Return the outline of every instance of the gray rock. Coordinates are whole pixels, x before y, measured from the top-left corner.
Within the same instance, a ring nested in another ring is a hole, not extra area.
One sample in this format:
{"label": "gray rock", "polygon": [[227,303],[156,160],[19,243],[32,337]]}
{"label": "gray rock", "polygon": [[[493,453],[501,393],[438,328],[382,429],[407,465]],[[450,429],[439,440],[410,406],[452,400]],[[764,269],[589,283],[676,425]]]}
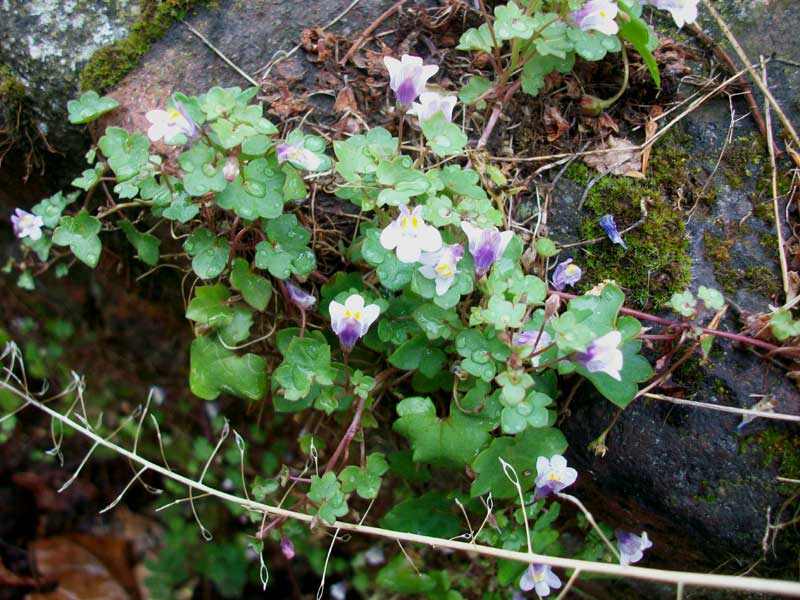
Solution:
{"label": "gray rock", "polygon": [[96,50],[125,37],[138,16],[141,0],[88,1],[68,0],[3,0],[0,7],[0,62],[25,84],[41,128],[53,146],[62,151],[71,151],[85,143],[83,131],[69,125],[66,118],[66,102],[77,94],[79,72]]}

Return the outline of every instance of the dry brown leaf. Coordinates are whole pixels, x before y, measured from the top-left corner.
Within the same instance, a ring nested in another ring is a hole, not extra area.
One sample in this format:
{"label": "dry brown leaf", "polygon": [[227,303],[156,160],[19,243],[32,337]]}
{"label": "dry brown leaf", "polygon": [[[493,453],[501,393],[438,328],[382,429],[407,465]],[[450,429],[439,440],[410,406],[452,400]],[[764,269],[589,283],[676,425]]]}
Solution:
{"label": "dry brown leaf", "polygon": [[[87,600],[130,600],[134,597],[126,590],[122,582],[115,578],[108,566],[93,553],[76,541],[63,536],[35,540],[31,545],[31,554],[38,573],[43,580],[59,584],[58,588],[49,595],[29,595],[27,599],[54,600],[64,598]],[[105,552],[111,550],[109,545],[98,545],[99,551]],[[128,565],[130,583],[134,581]]]}
{"label": "dry brown leaf", "polygon": [[607,150],[607,152],[585,156],[583,159],[586,164],[603,174],[623,175],[638,178],[643,177],[641,171],[641,152],[636,145],[624,138],[618,138],[612,135],[606,141],[604,145],[597,146],[592,150]]}
{"label": "dry brown leaf", "polygon": [[615,119],[606,113],[602,113],[597,119],[597,123],[601,130],[606,130],[605,133],[612,131],[618,134],[619,130],[619,127]]}
{"label": "dry brown leaf", "polygon": [[338,113],[353,112],[358,112],[358,109],[354,93],[351,87],[347,85],[338,93],[334,105],[334,111]]}
{"label": "dry brown leaf", "polygon": [[549,105],[545,109],[544,118],[545,127],[547,132],[547,141],[552,142],[558,140],[563,134],[569,131],[570,125],[568,121],[563,117],[557,107]]}
{"label": "dry brown leaf", "polygon": [[270,105],[270,111],[282,117],[287,117],[305,112],[310,106],[304,101],[296,99],[292,97],[284,97],[274,101]]}
{"label": "dry brown leaf", "polygon": [[61,486],[65,477],[61,472],[48,472],[38,473],[30,471],[16,473],[12,476],[13,482],[18,486],[31,492],[39,509],[43,511],[56,512],[64,512],[77,503],[93,499],[97,493],[96,488],[89,482],[84,479],[78,479],[60,495],[57,491]]}

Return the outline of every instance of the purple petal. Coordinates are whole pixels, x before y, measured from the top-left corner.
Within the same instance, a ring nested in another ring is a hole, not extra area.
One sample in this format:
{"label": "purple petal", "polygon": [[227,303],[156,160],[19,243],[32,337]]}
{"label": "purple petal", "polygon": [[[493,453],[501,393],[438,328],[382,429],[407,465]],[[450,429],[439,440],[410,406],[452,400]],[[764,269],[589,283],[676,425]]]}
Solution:
{"label": "purple petal", "polygon": [[361,328],[359,322],[352,318],[345,318],[342,323],[339,330],[338,335],[341,344],[344,350],[348,352],[353,348],[361,333]]}
{"label": "purple petal", "polygon": [[402,105],[407,105],[412,103],[417,97],[417,91],[413,79],[408,78],[402,82],[396,91],[397,100]]}

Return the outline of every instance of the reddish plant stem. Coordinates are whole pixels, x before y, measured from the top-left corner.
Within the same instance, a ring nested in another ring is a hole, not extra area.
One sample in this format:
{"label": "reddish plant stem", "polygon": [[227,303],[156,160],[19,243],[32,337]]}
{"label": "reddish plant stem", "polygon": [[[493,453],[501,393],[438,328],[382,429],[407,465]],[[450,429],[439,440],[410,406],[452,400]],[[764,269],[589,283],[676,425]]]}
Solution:
{"label": "reddish plant stem", "polygon": [[511,84],[508,88],[503,96],[502,100],[498,100],[495,104],[486,126],[477,144],[476,148],[479,150],[485,146],[493,130],[496,126],[500,116],[503,107],[520,87],[521,81],[518,80]]}
{"label": "reddish plant stem", "polygon": [[[778,346],[774,344],[760,340],[741,334],[722,331],[702,327],[702,333],[762,348],[775,353],[787,353],[789,350],[800,353],[800,348],[795,349]],[[693,328],[692,324],[671,321],[671,320],[633,309],[622,307],[620,310],[621,313],[644,320],[680,330],[688,330]],[[574,294],[552,290],[550,294],[556,294],[565,299],[569,300],[578,297]]]}
{"label": "reddish plant stem", "polygon": [[360,422],[367,396],[364,396],[359,398],[355,413],[351,422],[344,436],[340,442],[331,458],[327,464],[325,470],[326,473],[334,469],[342,452],[348,447],[360,426]]}
{"label": "reddish plant stem", "polygon": [[348,60],[355,54],[364,42],[380,25],[384,21],[394,13],[400,10],[407,0],[400,0],[383,13],[368,27],[361,34],[352,45],[343,58],[339,61],[339,65],[342,66],[346,64]]}

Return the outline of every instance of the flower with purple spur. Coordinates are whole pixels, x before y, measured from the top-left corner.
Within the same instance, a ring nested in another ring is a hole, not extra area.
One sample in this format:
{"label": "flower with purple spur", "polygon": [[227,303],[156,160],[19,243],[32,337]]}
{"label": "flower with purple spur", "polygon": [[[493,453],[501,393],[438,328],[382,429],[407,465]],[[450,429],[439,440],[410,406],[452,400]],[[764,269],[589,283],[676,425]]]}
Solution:
{"label": "flower with purple spur", "polygon": [[167,110],[156,109],[148,111],[145,116],[151,124],[147,133],[150,140],[155,142],[163,139],[167,144],[179,135],[183,134],[190,139],[196,138],[199,133],[199,128],[192,118],[187,114],[181,102],[175,102],[175,107]]}
{"label": "flower with purple spur", "polygon": [[411,212],[406,205],[400,205],[400,215],[381,231],[380,242],[383,248],[390,250],[396,249],[397,259],[404,263],[413,263],[419,260],[422,252],[435,252],[442,247],[442,236],[436,228],[426,223],[422,217],[423,207],[418,205]]}
{"label": "flower with purple spur", "polygon": [[534,354],[531,360],[534,367],[538,367],[540,362],[540,356],[539,352],[548,346],[552,343],[552,337],[545,331],[533,330],[529,330],[513,334],[512,345],[517,347],[530,348],[526,353],[526,356]]}
{"label": "flower with purple spur", "polygon": [[322,163],[322,159],[313,152],[303,147],[285,143],[277,146],[276,151],[277,158],[279,163],[289,162],[298,167],[308,171],[316,171]]}
{"label": "flower with purple spur", "polygon": [[539,597],[545,597],[549,595],[552,589],[559,589],[562,584],[561,580],[553,573],[552,569],[549,565],[531,564],[525,571],[520,579],[519,584],[520,589],[526,592],[534,590]]}
{"label": "flower with purple spur", "polygon": [[622,530],[616,530],[615,533],[617,540],[617,545],[620,556],[620,564],[625,565],[636,563],[642,559],[644,551],[652,547],[653,543],[649,539],[646,532],[642,532],[641,536],[626,532]]}
{"label": "flower with purple spur", "polygon": [[285,284],[290,301],[302,310],[309,310],[316,304],[316,298],[289,280],[285,280]]}
{"label": "flower with purple spur", "polygon": [[577,478],[577,472],[574,468],[568,467],[566,459],[560,455],[555,455],[548,459],[542,456],[538,457],[536,465],[537,469],[537,476],[535,481],[537,498],[543,498],[552,493],[557,493],[574,483]]}
{"label": "flower with purple spur", "polygon": [[421,122],[425,122],[432,118],[436,114],[441,112],[447,122],[452,122],[452,114],[458,100],[456,96],[450,95],[445,95],[435,92],[423,92],[420,96],[420,102],[414,102],[409,112],[417,116]]}
{"label": "flower with purple spur", "polygon": [[649,4],[661,10],[669,11],[677,27],[681,28],[686,24],[694,23],[698,16],[698,6],[699,0],[645,0],[643,4]]}
{"label": "flower with purple spur", "polygon": [[21,239],[28,238],[32,241],[38,241],[42,236],[42,231],[41,229],[44,225],[42,217],[33,214],[17,207],[10,218],[15,236]]}
{"label": "flower with purple spur", "polygon": [[609,0],[589,0],[582,8],[572,13],[571,16],[577,28],[584,30],[595,30],[608,35],[614,35],[618,33],[619,27],[615,20],[618,14],[619,9],[616,3]]}
{"label": "flower with purple spur", "polygon": [[589,372],[603,372],[620,382],[621,380],[620,372],[623,367],[623,354],[619,347],[621,340],[621,333],[617,331],[613,331],[590,342],[585,352],[578,352],[575,356],[575,361],[580,364]]}
{"label": "flower with purple spur", "polygon": [[390,76],[390,87],[395,93],[399,103],[406,106],[414,102],[425,89],[427,81],[438,72],[438,66],[432,65],[423,65],[422,58],[405,54],[399,60],[388,56],[383,59]]}
{"label": "flower with purple spur", "polygon": [[613,243],[621,245],[623,249],[627,250],[627,246],[623,240],[617,228],[613,215],[607,214],[600,218],[599,223],[602,228]]}
{"label": "flower with purple spur", "polygon": [[572,286],[580,281],[582,274],[582,270],[578,265],[574,264],[572,259],[566,259],[557,265],[553,273],[552,282],[556,289],[560,291],[564,289],[567,285]]}
{"label": "flower with purple spur", "polygon": [[467,221],[461,221],[461,227],[469,240],[469,250],[473,257],[476,272],[479,276],[483,276],[497,259],[501,257],[514,235],[511,231],[500,232],[495,226],[485,229],[478,228]]}
{"label": "flower with purple spur", "polygon": [[329,308],[332,329],[339,338],[344,351],[349,352],[354,346],[357,340],[365,335],[371,325],[378,317],[381,309],[375,304],[366,305],[363,297],[357,294],[352,294],[346,299],[344,304],[334,301],[330,303]]}
{"label": "flower with purple spur", "polygon": [[435,282],[436,296],[440,296],[446,293],[454,281],[457,273],[457,265],[464,253],[463,248],[460,244],[453,244],[451,245],[446,245],[436,252],[426,252],[421,255],[420,261],[423,265],[419,268],[419,272],[428,279],[433,279]]}

